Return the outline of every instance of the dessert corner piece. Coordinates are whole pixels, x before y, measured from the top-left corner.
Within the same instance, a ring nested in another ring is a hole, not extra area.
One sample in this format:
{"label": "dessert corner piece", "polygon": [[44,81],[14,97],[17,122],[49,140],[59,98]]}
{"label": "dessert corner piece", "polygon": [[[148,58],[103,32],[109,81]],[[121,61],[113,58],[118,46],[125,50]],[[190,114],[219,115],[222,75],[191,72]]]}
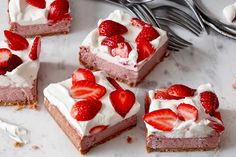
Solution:
{"label": "dessert corner piece", "polygon": [[5,30],[4,34],[7,40],[0,42],[0,106],[16,106],[20,109],[26,107],[36,109],[38,101],[37,88],[37,77],[40,64],[38,57],[39,57],[41,49],[41,38],[37,36],[33,39],[28,40],[18,34]]}
{"label": "dessert corner piece", "polygon": [[98,24],[98,28],[97,28],[90,32],[83,42],[80,48],[79,57],[80,62],[87,68],[96,70],[100,70],[104,71],[112,78],[125,83],[131,86],[135,86],[144,79],[144,78],[154,67],[158,63],[163,59],[166,54],[168,41],[167,33],[166,32],[151,25],[124,12],[117,10],[108,16],[108,18],[99,21]]}
{"label": "dessert corner piece", "polygon": [[143,118],[147,128],[146,135],[146,146],[148,152],[157,151],[201,151],[214,150],[219,149],[220,137],[224,130],[224,127],[219,110],[219,101],[210,84],[201,85],[196,90],[180,84],[176,84],[166,89],[160,89],[153,91],[149,91],[146,97],[146,113]]}
{"label": "dessert corner piece", "polygon": [[134,93],[129,90],[124,89],[113,79],[106,77],[105,73],[100,71],[92,73],[90,70],[79,68],[72,74],[72,78],[59,83],[51,84],[44,89],[45,105],[48,111],[78,150],[83,154],[86,154],[91,148],[107,141],[113,138],[126,130],[130,129],[136,125],[137,121],[137,117],[136,115],[140,107],[139,103],[136,101]]}
{"label": "dessert corner piece", "polygon": [[10,26],[10,30],[22,35],[26,37],[30,37],[38,35],[50,35],[68,33],[70,29],[72,18],[70,12],[69,5],[69,1],[67,0],[36,0],[38,1],[32,0],[9,0],[9,6],[8,4]]}

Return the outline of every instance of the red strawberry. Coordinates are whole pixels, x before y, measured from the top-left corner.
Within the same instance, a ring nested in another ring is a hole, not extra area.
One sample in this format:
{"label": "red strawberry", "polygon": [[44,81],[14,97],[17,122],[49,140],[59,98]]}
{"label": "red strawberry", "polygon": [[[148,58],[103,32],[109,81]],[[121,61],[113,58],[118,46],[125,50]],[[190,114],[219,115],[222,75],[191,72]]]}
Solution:
{"label": "red strawberry", "polygon": [[172,130],[174,127],[175,123],[177,120],[177,116],[175,112],[174,112],[170,109],[161,109],[159,110],[158,110],[148,113],[144,115],[144,121],[155,128],[159,130],[166,131],[172,131]]}
{"label": "red strawberry", "polygon": [[33,60],[34,60],[38,59],[41,49],[41,37],[37,36],[36,36],[34,40],[29,54],[29,58]]}
{"label": "red strawberry", "polygon": [[192,121],[197,121],[198,119],[198,111],[196,107],[192,105],[183,103],[179,104],[177,108],[178,114],[178,118],[183,121],[194,120]]}
{"label": "red strawberry", "polygon": [[125,26],[121,24],[111,20],[106,20],[104,21],[100,24],[98,29],[99,31],[99,35],[104,36],[110,37],[116,35],[120,35],[126,33],[128,30]]}
{"label": "red strawberry", "polygon": [[90,129],[89,133],[91,134],[95,134],[100,132],[108,128],[108,126],[106,125],[100,125],[96,126]]}
{"label": "red strawberry", "polygon": [[10,72],[23,63],[22,59],[16,55],[12,54],[12,57],[10,58],[8,62],[8,66],[3,68],[0,68],[0,75],[4,75],[7,71]]}
{"label": "red strawberry", "polygon": [[217,111],[218,112],[214,112],[213,117],[214,117],[220,120],[221,122],[222,120],[221,113]]}
{"label": "red strawberry", "polygon": [[33,6],[38,8],[43,9],[46,7],[46,1],[44,0],[26,0],[27,3]]}
{"label": "red strawberry", "polygon": [[180,84],[176,84],[171,86],[167,89],[167,93],[170,95],[183,98],[184,97],[189,97],[194,96],[194,94],[196,90],[188,87],[184,85]]}
{"label": "red strawberry", "polygon": [[137,44],[138,60],[136,61],[140,62],[146,58],[148,57],[155,52],[155,50],[151,43],[149,41],[142,39],[141,38]]}
{"label": "red strawberry", "polygon": [[223,132],[225,128],[224,127],[223,125],[216,122],[217,121],[210,120],[210,124],[209,122],[208,126],[214,129],[219,133]]}
{"label": "red strawberry", "polygon": [[75,103],[71,110],[71,116],[78,121],[88,121],[94,118],[100,110],[102,106],[102,103],[100,101],[96,100],[83,100],[85,101],[80,101]]}
{"label": "red strawberry", "polygon": [[102,41],[101,45],[107,46],[111,48],[115,48],[118,47],[118,43],[124,42],[125,41],[124,37],[123,37],[120,35],[113,35],[115,36],[107,37]]}
{"label": "red strawberry", "polygon": [[0,75],[5,75],[7,71],[6,70],[5,68],[0,68]]}
{"label": "red strawberry", "polygon": [[128,58],[129,54],[130,53],[132,49],[130,45],[128,44],[130,43],[124,42],[120,42],[122,43],[118,43],[117,46],[118,46],[117,48],[113,48],[111,51],[111,55],[114,56],[120,56],[122,58]]}
{"label": "red strawberry", "polygon": [[29,43],[28,42],[25,38],[20,35],[7,30],[4,31],[4,32],[6,39],[7,39],[9,48],[13,50],[24,50],[24,49],[28,48]]}
{"label": "red strawberry", "polygon": [[76,85],[71,87],[71,96],[76,99],[85,99],[89,100],[94,99],[99,99],[103,96],[104,96],[106,92],[106,88],[102,86],[91,81],[85,80],[80,80],[82,81],[77,81]]}
{"label": "red strawberry", "polygon": [[82,80],[86,80],[96,83],[96,81],[95,77],[91,71],[86,69],[80,68],[77,69],[77,70],[73,72],[72,77],[72,85],[75,86],[76,86],[77,82],[81,81]]}
{"label": "red strawberry", "polygon": [[113,79],[109,77],[107,77],[107,80],[111,83],[109,84],[113,85],[114,88],[118,89],[122,89],[122,87]]}
{"label": "red strawberry", "polygon": [[202,105],[205,109],[205,112],[211,114],[209,115],[213,115],[215,111],[219,106],[219,102],[217,97],[216,94],[210,91],[206,91],[201,93],[200,94],[200,101]]}
{"label": "red strawberry", "polygon": [[160,90],[156,92],[155,95],[155,99],[166,100],[176,100],[181,99],[181,98],[169,95],[166,91],[160,91]]}
{"label": "red strawberry", "polygon": [[139,39],[144,39],[148,41],[151,41],[159,37],[160,35],[156,29],[151,26],[145,26],[139,34],[136,39],[136,42],[138,42],[141,40]]}
{"label": "red strawberry", "polygon": [[132,18],[131,20],[131,24],[132,26],[141,28],[145,26],[146,25],[150,25],[148,24],[142,20],[137,18]]}
{"label": "red strawberry", "polygon": [[9,60],[12,56],[12,54],[10,50],[6,48],[0,48],[0,68],[3,68],[8,66],[8,62]]}
{"label": "red strawberry", "polygon": [[134,104],[135,102],[135,97],[134,93],[129,90],[118,89],[110,93],[110,100],[115,110],[118,114],[124,118],[125,118],[126,115],[130,110]]}
{"label": "red strawberry", "polygon": [[50,4],[50,7],[48,15],[48,20],[53,20],[51,21],[55,22],[64,18],[68,16],[69,8],[69,4],[68,0],[56,0]]}

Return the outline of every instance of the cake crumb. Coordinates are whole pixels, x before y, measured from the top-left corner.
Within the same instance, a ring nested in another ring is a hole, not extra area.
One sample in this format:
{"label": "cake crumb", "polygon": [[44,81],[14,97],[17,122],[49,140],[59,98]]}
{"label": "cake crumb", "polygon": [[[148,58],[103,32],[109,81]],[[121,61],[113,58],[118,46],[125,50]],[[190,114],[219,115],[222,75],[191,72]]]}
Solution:
{"label": "cake crumb", "polygon": [[132,137],[128,136],[127,139],[127,143],[130,144],[134,141],[133,140]]}
{"label": "cake crumb", "polygon": [[14,147],[19,148],[19,147],[23,147],[24,145],[24,143],[19,142],[15,142]]}
{"label": "cake crumb", "polygon": [[33,145],[32,148],[34,150],[38,150],[40,147],[36,145]]}

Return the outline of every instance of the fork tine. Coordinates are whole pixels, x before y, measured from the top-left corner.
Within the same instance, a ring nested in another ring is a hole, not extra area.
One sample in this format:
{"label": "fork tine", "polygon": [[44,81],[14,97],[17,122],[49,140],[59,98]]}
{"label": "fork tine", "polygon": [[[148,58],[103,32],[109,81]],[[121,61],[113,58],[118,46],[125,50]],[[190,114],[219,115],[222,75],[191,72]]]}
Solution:
{"label": "fork tine", "polygon": [[177,48],[172,46],[168,45],[167,49],[168,47],[168,50],[174,51],[178,51],[181,50]]}
{"label": "fork tine", "polygon": [[190,46],[185,44],[184,44],[180,42],[173,37],[169,35],[170,36],[169,39],[169,43],[173,43],[174,45],[178,45],[182,47],[182,48]]}

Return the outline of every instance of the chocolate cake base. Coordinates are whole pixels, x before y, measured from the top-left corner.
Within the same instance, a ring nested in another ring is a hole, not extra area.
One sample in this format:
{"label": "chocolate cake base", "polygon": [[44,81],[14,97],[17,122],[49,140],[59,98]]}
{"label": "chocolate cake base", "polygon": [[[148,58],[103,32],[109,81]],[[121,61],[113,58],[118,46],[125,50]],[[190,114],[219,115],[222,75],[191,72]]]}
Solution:
{"label": "chocolate cake base", "polygon": [[46,108],[51,115],[60,127],[68,137],[74,145],[81,153],[82,154],[86,154],[90,149],[111,139],[119,135],[123,132],[132,128],[136,126],[137,120],[137,116],[135,115],[113,126],[109,127],[105,130],[100,132],[93,135],[85,136],[82,137],[79,133],[67,120],[64,116],[58,109],[57,107],[49,102],[47,98],[46,97],[44,103]]}
{"label": "chocolate cake base", "polygon": [[91,70],[101,70],[106,72],[109,76],[110,77],[118,81],[123,82],[127,84],[132,87],[136,86],[151,72],[155,66],[163,60],[167,53],[167,48],[168,42],[165,43],[165,44],[160,47],[150,59],[151,60],[147,61],[139,71],[135,71],[127,69],[115,64],[101,58],[100,58],[93,53],[92,53],[88,47],[80,47],[79,58],[80,63],[85,67]]}

